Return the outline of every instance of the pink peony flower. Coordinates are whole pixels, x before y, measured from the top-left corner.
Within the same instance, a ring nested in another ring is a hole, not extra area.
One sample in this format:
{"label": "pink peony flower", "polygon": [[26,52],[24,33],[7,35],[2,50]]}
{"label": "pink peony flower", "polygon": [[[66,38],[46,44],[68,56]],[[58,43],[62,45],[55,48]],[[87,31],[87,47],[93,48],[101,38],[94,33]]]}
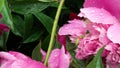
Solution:
{"label": "pink peony flower", "polygon": [[106,45],[105,49],[109,51],[109,53],[107,55],[106,60],[106,64],[107,68],[118,68],[118,64],[120,64],[120,45],[119,44],[111,43],[107,45]]}
{"label": "pink peony flower", "polygon": [[91,37],[86,37],[88,38],[85,38],[81,40],[80,41],[78,46],[76,50],[76,58],[78,59],[82,59],[80,60],[88,58],[90,55],[95,55],[100,48],[104,46],[97,40],[99,39],[95,39],[91,40]]}
{"label": "pink peony flower", "polygon": [[48,68],[44,66],[41,62],[36,62],[38,61],[32,60],[32,59],[28,57],[23,54],[22,54],[18,52],[11,51],[7,52],[0,52],[0,68]]}
{"label": "pink peony flower", "polygon": [[61,49],[55,49],[52,51],[48,61],[48,67],[51,68],[69,68],[70,60],[70,54],[69,53],[65,53],[65,49],[63,45]]}

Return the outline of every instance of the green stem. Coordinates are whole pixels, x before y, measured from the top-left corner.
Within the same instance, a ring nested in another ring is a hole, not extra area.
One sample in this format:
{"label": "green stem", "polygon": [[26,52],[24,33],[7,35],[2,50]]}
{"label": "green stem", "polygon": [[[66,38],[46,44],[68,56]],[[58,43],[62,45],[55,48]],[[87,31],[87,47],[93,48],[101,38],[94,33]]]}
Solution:
{"label": "green stem", "polygon": [[55,18],[52,30],[50,41],[47,53],[46,58],[44,64],[45,65],[47,65],[47,63],[50,53],[52,49],[55,36],[56,32],[56,30],[59,18],[61,11],[63,3],[64,5],[64,0],[60,0],[60,4],[59,4]]}

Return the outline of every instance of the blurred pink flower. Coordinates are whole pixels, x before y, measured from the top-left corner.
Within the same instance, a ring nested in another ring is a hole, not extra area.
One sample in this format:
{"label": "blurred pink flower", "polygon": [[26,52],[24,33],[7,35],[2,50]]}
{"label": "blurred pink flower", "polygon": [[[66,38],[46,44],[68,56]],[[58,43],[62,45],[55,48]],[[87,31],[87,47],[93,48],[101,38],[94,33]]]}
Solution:
{"label": "blurred pink flower", "polygon": [[0,67],[3,68],[48,68],[46,67],[40,62],[33,60],[32,59],[28,57],[23,54],[22,54],[18,52],[11,51],[7,52],[0,52]]}
{"label": "blurred pink flower", "polygon": [[66,50],[65,49],[63,45],[61,49],[55,49],[52,51],[48,61],[48,67],[51,68],[69,68],[70,60],[71,57],[69,53],[64,51]]}

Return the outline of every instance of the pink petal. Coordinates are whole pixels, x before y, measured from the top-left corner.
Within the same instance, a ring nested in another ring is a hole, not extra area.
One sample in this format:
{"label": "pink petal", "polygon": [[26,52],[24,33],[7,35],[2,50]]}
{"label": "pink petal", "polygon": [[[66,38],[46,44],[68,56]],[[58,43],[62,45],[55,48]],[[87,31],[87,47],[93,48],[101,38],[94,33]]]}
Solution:
{"label": "pink petal", "polygon": [[2,18],[2,14],[0,14],[0,18]]}
{"label": "pink petal", "polygon": [[108,30],[107,33],[108,38],[114,43],[119,43],[120,45],[120,34],[119,36],[120,32],[120,24],[116,24],[112,25]]}
{"label": "pink petal", "polygon": [[106,0],[102,1],[104,0],[85,0],[84,5],[84,7],[92,7],[103,8],[110,12],[111,14],[115,16],[119,19],[120,17],[120,13],[119,15],[120,10],[120,6],[119,3],[120,5],[120,0],[114,0],[110,1]]}
{"label": "pink petal", "polygon": [[0,59],[2,59],[1,62],[1,67],[4,68],[47,68],[40,62],[36,62],[38,61],[33,60],[30,58],[26,56],[25,55],[18,52],[10,51],[9,53],[7,52],[0,52]]}
{"label": "pink petal", "polygon": [[67,22],[69,22],[69,24],[66,24],[60,28],[58,34],[61,35],[70,35],[79,36],[84,32],[86,32],[85,26],[86,28],[85,24],[86,23],[80,20],[75,19]]}
{"label": "pink petal", "polygon": [[107,11],[106,10],[102,8],[103,9],[92,7],[88,7],[90,8],[86,8],[80,9],[81,13],[77,16],[83,17],[82,16],[89,19],[91,22],[96,23],[109,24],[114,24],[118,22],[118,20]]}
{"label": "pink petal", "polygon": [[30,59],[30,58],[21,53],[13,51],[9,51],[9,55],[10,54],[17,58],[18,59],[23,60]]}
{"label": "pink petal", "polygon": [[0,31],[7,31],[5,32],[9,31],[9,27],[5,24],[0,23]]}
{"label": "pink petal", "polygon": [[54,49],[51,54],[48,61],[49,66],[48,64],[49,68],[68,68],[70,63],[70,56],[66,54],[65,55],[65,50],[63,45],[61,49]]}
{"label": "pink petal", "polygon": [[42,54],[42,61],[43,63],[46,57],[46,52],[42,49],[40,49],[40,53]]}
{"label": "pink petal", "polygon": [[58,35],[57,37],[60,44],[65,46],[66,44],[66,36],[64,35]]}

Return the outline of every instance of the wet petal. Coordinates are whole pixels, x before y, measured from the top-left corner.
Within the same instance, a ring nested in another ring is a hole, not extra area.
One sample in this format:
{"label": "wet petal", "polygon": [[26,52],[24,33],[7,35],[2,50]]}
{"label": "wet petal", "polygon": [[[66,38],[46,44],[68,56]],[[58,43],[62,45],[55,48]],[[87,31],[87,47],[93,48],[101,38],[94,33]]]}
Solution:
{"label": "wet petal", "polygon": [[69,24],[66,24],[60,28],[58,34],[61,35],[68,35],[79,36],[83,33],[86,32],[85,26],[86,28],[85,24],[86,23],[80,20],[75,19],[70,21],[69,20]]}
{"label": "wet petal", "polygon": [[49,58],[48,63],[50,65],[47,65],[51,68],[68,68],[70,63],[70,56],[66,54],[65,53],[65,49],[63,45],[61,49],[54,49],[51,54]]}
{"label": "wet petal", "polygon": [[101,9],[93,7],[88,7],[90,8],[86,8],[80,9],[81,13],[77,16],[83,17],[82,16],[89,19],[91,22],[96,23],[109,24],[113,24],[118,23],[118,20],[107,11],[105,9]]}
{"label": "wet petal", "polygon": [[110,12],[111,14],[115,16],[119,19],[120,19],[120,12],[119,14],[120,10],[120,0],[114,0],[110,1],[106,0],[102,1],[104,0],[85,0],[84,5],[84,7],[92,7],[103,8]]}

